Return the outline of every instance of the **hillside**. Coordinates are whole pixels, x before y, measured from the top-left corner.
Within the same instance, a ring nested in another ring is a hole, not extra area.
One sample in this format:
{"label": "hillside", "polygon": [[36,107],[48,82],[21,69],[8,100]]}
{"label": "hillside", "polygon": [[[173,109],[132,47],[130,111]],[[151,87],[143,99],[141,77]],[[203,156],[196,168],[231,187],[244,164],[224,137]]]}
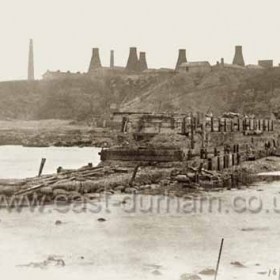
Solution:
{"label": "hillside", "polygon": [[257,115],[266,116],[273,112],[278,112],[280,104],[280,70],[276,69],[263,71],[256,70],[244,71],[228,69],[226,70],[216,70],[204,75],[187,75],[184,73],[179,74],[167,80],[149,92],[146,92],[130,101],[122,104],[122,110],[127,111],[177,112],[200,111],[206,112],[210,111],[217,114],[227,111],[231,111],[243,113],[252,113]]}
{"label": "hillside", "polygon": [[85,120],[97,116],[109,116],[111,104],[123,111],[170,112],[209,111],[217,114],[227,111],[243,112],[266,116],[273,112],[278,112],[280,107],[280,71],[277,67],[267,71],[253,70],[216,69],[207,74],[199,75],[181,73],[176,75],[171,73],[150,73],[138,75],[122,75],[118,74],[96,77],[92,79],[85,78],[72,80],[36,81],[32,82],[24,81],[4,82],[0,83],[0,119],[21,119],[25,120],[36,119],[68,119]]}

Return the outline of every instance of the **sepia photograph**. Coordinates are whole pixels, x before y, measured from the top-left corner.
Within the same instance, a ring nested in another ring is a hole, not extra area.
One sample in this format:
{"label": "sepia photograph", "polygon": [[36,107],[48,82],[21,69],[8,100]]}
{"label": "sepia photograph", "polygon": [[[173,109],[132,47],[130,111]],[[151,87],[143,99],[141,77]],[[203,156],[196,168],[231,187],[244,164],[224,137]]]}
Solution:
{"label": "sepia photograph", "polygon": [[0,0],[0,29],[1,33],[0,56],[0,268],[1,278],[9,280],[85,280],[280,280],[280,158],[280,26],[280,0],[4,0]]}

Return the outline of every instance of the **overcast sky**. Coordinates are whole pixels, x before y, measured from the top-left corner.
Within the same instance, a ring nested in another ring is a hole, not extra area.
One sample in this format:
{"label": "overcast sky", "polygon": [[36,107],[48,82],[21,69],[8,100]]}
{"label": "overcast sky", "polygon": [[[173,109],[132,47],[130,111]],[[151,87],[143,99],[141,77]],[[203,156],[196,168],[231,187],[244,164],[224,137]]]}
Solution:
{"label": "overcast sky", "polygon": [[188,61],[207,60],[213,64],[223,56],[226,62],[232,62],[235,45],[243,45],[243,51],[246,64],[254,64],[259,59],[273,59],[276,66],[280,61],[280,0],[275,0],[0,0],[0,28],[1,32],[0,59],[0,80],[8,80],[25,79],[27,75],[28,45],[29,38],[34,38],[35,75],[38,80],[47,69],[54,70],[87,71],[91,55],[91,47],[99,47],[102,64],[108,66],[110,49],[115,49],[115,65],[125,65],[127,60],[129,47],[136,46],[140,50],[147,52],[147,59],[149,67],[155,68],[162,67],[174,67],[177,57],[178,48],[186,48]]}

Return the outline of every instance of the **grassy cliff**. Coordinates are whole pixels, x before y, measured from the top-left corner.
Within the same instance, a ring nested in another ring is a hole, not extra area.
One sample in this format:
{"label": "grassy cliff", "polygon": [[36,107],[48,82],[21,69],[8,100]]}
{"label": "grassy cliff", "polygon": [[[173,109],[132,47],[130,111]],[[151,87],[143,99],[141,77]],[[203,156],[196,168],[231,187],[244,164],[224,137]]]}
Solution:
{"label": "grassy cliff", "polygon": [[132,75],[124,75],[120,74],[101,76],[90,79],[85,78],[68,80],[38,81],[31,82],[25,81],[0,82],[0,119],[21,119],[25,120],[34,119],[75,119],[80,120],[89,119],[93,116],[108,115],[113,104],[121,110],[135,111],[164,112],[210,111],[216,114],[226,111],[230,111],[251,113],[262,116],[268,116],[272,112],[278,112],[280,107],[280,72],[278,68],[267,70],[214,69],[208,74],[191,74],[181,73],[177,74],[167,73]]}

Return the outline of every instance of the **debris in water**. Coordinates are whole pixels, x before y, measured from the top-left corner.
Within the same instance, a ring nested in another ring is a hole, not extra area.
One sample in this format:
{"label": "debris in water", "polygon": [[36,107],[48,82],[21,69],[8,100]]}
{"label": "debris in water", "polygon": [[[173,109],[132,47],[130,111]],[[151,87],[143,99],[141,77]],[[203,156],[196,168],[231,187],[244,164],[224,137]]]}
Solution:
{"label": "debris in water", "polygon": [[107,220],[103,218],[98,218],[98,221],[101,222],[105,222]]}
{"label": "debris in water", "polygon": [[241,231],[249,232],[252,231],[266,231],[270,229],[267,227],[249,227],[247,228],[242,228]]}
{"label": "debris in water", "polygon": [[51,266],[57,266],[64,267],[65,265],[65,261],[61,258],[54,256],[49,256],[47,259],[41,262],[32,262],[28,264],[22,265],[17,265],[20,267],[26,267],[39,268],[43,269],[48,267]]}
{"label": "debris in water", "polygon": [[58,220],[55,222],[55,225],[61,225],[62,223],[62,221]]}
{"label": "debris in water", "polygon": [[215,275],[216,271],[213,269],[205,268],[207,269],[203,269],[203,270],[199,272],[199,274],[204,275]]}
{"label": "debris in water", "polygon": [[155,270],[151,273],[154,275],[159,276],[163,274],[159,271],[159,270]]}
{"label": "debris in water", "polygon": [[144,264],[145,267],[150,268],[157,270],[159,270],[162,266],[161,265],[153,264]]}
{"label": "debris in water", "polygon": [[180,280],[201,280],[201,277],[195,274],[191,274],[187,273],[182,275],[181,274]]}
{"label": "debris in water", "polygon": [[234,261],[236,262],[231,262],[230,264],[236,267],[243,268],[247,267],[238,261]]}

